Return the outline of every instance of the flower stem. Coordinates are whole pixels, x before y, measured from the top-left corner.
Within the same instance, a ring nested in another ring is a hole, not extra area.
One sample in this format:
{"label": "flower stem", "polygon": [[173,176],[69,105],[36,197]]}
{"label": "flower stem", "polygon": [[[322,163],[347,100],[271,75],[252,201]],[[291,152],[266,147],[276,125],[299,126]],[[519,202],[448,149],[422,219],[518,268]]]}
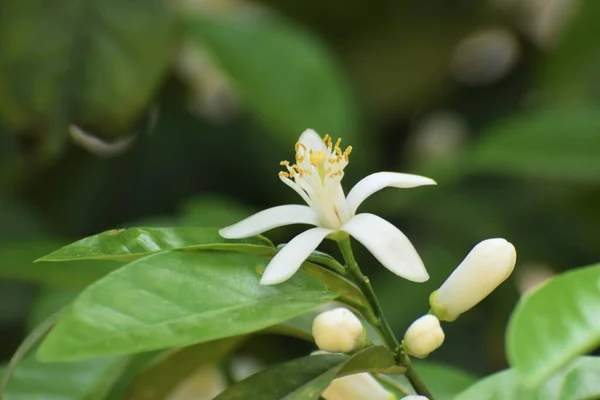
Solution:
{"label": "flower stem", "polygon": [[411,365],[410,360],[407,355],[403,354],[401,347],[396,338],[392,330],[384,316],[381,306],[368,278],[363,275],[353,255],[350,238],[348,237],[337,241],[340,250],[350,273],[370,304],[373,310],[375,318],[366,316],[371,324],[377,329],[389,350],[396,354],[396,358],[398,363],[407,367],[405,375],[418,394],[423,395],[433,400],[433,397],[425,385]]}

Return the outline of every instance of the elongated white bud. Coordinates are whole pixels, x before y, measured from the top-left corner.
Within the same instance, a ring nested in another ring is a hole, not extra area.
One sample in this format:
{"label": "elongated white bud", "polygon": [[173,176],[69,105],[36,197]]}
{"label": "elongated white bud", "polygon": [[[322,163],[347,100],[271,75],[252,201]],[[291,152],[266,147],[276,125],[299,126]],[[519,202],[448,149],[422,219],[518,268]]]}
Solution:
{"label": "elongated white bud", "polygon": [[475,306],[506,280],[513,270],[516,262],[516,251],[513,245],[504,239],[498,238],[485,240],[477,244],[437,291],[433,292],[430,296],[430,306],[433,312],[441,321],[453,321],[461,314]]}
{"label": "elongated white bud", "polygon": [[405,333],[403,344],[405,352],[408,354],[418,358],[425,358],[432,352],[441,346],[444,340],[445,336],[437,317],[433,315],[427,314],[414,321]]}
{"label": "elongated white bud", "polygon": [[313,320],[312,332],[316,343],[319,349],[333,353],[347,353],[363,347],[366,342],[366,332],[361,322],[352,312],[345,308],[335,308],[335,309],[321,313]]}
{"label": "elongated white bud", "polygon": [[320,395],[326,400],[396,400],[397,398],[393,393],[389,392],[372,376],[368,373],[358,373],[333,380],[325,391]]}

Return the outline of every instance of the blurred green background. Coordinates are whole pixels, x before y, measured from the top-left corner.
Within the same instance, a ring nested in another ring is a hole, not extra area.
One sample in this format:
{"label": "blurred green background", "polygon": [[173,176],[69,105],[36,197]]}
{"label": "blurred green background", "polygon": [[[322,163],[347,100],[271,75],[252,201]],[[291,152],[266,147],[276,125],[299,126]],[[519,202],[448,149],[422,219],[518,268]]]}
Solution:
{"label": "blurred green background", "polygon": [[[388,218],[408,235],[423,258],[432,278],[425,284],[414,284],[393,276],[357,245],[359,260],[371,278],[395,330],[400,337],[411,321],[428,310],[427,298],[480,239],[502,236],[514,243],[520,255],[515,275],[481,305],[446,327],[446,344],[430,358],[454,364],[480,375],[505,367],[503,338],[506,321],[520,294],[555,273],[600,260],[600,32],[600,2],[568,0],[343,1],[264,0],[252,3],[240,1],[85,0],[3,0],[0,4],[0,361],[7,361],[28,329],[115,265],[98,263],[32,264],[32,260],[70,241],[119,226],[223,226],[268,207],[302,200],[278,180],[279,160],[292,158],[294,142],[306,127],[341,138],[355,148],[343,182],[346,190],[367,174],[382,170],[410,172],[435,178],[439,186],[407,190],[388,189],[372,197],[360,209]],[[274,230],[266,235],[276,243],[285,242],[303,227]],[[280,347],[281,358],[307,349],[285,340]],[[332,243],[321,248],[338,255]]]}

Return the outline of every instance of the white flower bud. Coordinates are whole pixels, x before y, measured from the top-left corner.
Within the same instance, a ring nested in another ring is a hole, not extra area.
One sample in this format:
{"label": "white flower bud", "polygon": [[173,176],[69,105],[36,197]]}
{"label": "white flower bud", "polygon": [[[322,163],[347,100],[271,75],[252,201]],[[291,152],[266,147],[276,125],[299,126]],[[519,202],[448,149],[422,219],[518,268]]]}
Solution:
{"label": "white flower bud", "polygon": [[372,376],[368,373],[363,372],[339,378],[333,380],[325,391],[320,395],[326,400],[396,400],[397,398],[393,393],[389,392]]}
{"label": "white flower bud", "polygon": [[453,321],[461,314],[475,306],[493,291],[497,287],[506,280],[513,270],[516,262],[516,250],[511,243],[501,238],[485,240],[477,244],[437,291],[433,292],[430,297],[430,304],[432,311],[441,321]]}
{"label": "white flower bud", "polygon": [[335,309],[321,313],[313,320],[312,332],[316,343],[319,349],[333,353],[346,353],[360,348],[364,346],[366,342],[366,332],[361,322],[352,312],[345,308],[335,308]]}
{"label": "white flower bud", "polygon": [[406,352],[408,354],[418,358],[425,358],[433,351],[440,347],[444,340],[445,336],[437,317],[433,315],[427,314],[414,321],[408,329],[404,337],[403,345]]}
{"label": "white flower bud", "polygon": [[421,395],[410,395],[403,397],[402,400],[430,400],[426,397]]}

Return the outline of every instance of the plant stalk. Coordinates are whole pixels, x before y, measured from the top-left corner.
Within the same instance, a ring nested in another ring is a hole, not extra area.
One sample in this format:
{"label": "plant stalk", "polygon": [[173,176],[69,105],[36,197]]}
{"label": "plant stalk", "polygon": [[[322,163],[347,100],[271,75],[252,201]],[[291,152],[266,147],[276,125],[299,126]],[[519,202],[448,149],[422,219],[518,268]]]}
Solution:
{"label": "plant stalk", "polygon": [[362,291],[372,308],[375,318],[366,316],[371,324],[375,327],[381,336],[389,350],[396,354],[396,360],[400,365],[404,365],[407,369],[405,375],[418,394],[425,396],[433,400],[433,396],[412,366],[409,357],[401,351],[402,349],[384,315],[378,299],[374,291],[368,278],[362,274],[360,268],[353,255],[350,238],[348,237],[337,242],[348,269],[352,278]]}

